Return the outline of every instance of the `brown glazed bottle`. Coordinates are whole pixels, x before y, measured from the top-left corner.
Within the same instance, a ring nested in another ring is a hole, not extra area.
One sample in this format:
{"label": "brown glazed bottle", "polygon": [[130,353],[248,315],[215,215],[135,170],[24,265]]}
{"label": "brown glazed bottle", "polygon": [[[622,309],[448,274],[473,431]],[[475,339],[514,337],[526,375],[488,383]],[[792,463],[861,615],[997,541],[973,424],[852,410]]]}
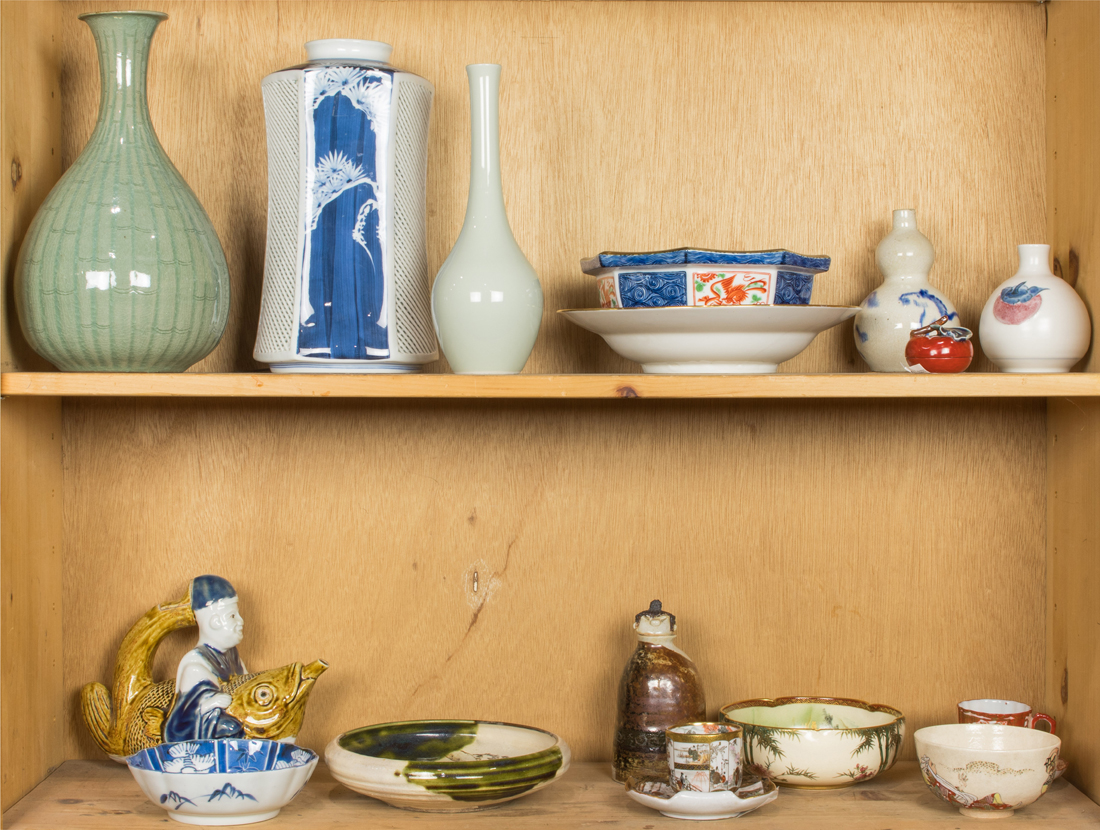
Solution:
{"label": "brown glazed bottle", "polygon": [[613,757],[613,775],[616,781],[668,780],[669,772],[665,741],[665,728],[682,723],[705,720],[705,704],[703,688],[694,663],[673,643],[676,625],[674,616],[663,611],[660,600],[654,600],[649,608],[636,616],[634,625],[639,643],[624,670],[620,685]]}

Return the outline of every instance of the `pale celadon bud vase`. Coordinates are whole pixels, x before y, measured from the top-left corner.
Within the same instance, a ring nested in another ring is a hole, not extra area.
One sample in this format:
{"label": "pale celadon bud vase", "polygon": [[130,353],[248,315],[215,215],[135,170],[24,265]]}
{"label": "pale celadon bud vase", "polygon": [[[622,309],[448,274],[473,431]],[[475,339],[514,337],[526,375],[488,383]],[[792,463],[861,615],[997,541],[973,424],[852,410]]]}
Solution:
{"label": "pale celadon bud vase", "polygon": [[1019,267],[1015,275],[996,288],[984,307],[980,321],[979,334],[983,351],[1001,371],[1012,373],[1051,373],[1068,372],[1088,351],[1092,333],[1091,321],[1086,306],[1073,287],[1051,272],[1048,263],[1050,246],[1043,244],[1018,245]]}
{"label": "pale celadon bud vase", "polygon": [[908,372],[909,367],[905,357],[905,350],[911,331],[930,324],[942,317],[947,317],[948,324],[957,324],[959,319],[956,309],[948,298],[929,284],[928,277],[936,254],[929,240],[918,230],[914,209],[893,210],[893,228],[876,248],[876,262],[885,279],[883,283],[862,302],[854,321],[855,344],[862,357],[874,372]]}
{"label": "pale celadon bud vase", "polygon": [[145,93],[149,48],[156,26],[168,16],[158,12],[131,11],[84,14],[80,18],[92,29],[98,51],[101,90],[97,125],[85,148],[49,194],[34,219],[22,244],[16,269],[15,298],[22,330],[32,348],[62,371],[181,372],[210,353],[218,343],[228,320],[231,285],[225,257],[208,215],[161,146],[152,125]]}
{"label": "pale celadon bud vase", "polygon": [[471,169],[467,211],[459,237],[437,276],[432,290],[432,316],[439,343],[453,371],[459,374],[513,374],[521,372],[535,344],[542,318],[543,296],[537,275],[516,242],[508,222],[504,204],[500,167],[498,109],[501,66],[493,64],[475,64],[467,67],[470,89],[471,115]]}

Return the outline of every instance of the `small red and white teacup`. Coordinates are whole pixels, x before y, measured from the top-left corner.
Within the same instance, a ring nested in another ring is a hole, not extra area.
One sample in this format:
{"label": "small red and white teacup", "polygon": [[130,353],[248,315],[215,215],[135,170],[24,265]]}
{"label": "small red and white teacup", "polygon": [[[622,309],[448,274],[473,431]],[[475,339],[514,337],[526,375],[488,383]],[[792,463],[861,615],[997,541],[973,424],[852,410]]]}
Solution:
{"label": "small red and white teacup", "polygon": [[[1031,707],[1021,702],[995,699],[976,699],[963,701],[958,704],[958,723],[995,723],[1027,728],[1036,728],[1054,734],[1056,726],[1056,719],[1046,714],[1033,711]],[[1045,724],[1045,728],[1038,725]]]}

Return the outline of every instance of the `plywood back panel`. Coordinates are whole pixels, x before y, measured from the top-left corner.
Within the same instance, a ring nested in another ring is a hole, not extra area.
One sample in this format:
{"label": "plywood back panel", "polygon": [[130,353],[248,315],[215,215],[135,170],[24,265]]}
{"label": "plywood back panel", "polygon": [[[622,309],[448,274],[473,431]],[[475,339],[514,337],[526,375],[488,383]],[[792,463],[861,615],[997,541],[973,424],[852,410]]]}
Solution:
{"label": "plywood back panel", "polygon": [[[798,694],[845,695],[896,705],[909,715],[911,728],[952,720],[957,700],[990,695],[1038,702],[1043,690],[1045,458],[1042,401],[437,403],[68,400],[65,424],[65,606],[68,756],[99,757],[77,715],[76,696],[83,682],[109,679],[115,650],[129,625],[152,605],[178,596],[193,575],[216,571],[238,586],[247,623],[242,652],[251,668],[324,658],[333,666],[316,687],[302,740],[316,749],[347,727],[407,717],[476,717],[537,724],[563,734],[581,759],[609,759],[618,677],[631,650],[633,616],[657,596],[680,618],[683,645],[702,671],[710,710],[746,697]],[[169,640],[157,665],[158,677],[170,676],[194,633]]]}
{"label": "plywood back panel", "polygon": [[24,399],[7,398],[0,406],[0,456],[3,462],[0,483],[0,771],[0,809],[6,809],[36,786],[51,770],[65,759],[66,696],[63,690],[62,591],[62,453],[61,402],[58,398]]}
{"label": "plywood back panel", "polygon": [[[1028,4],[608,2],[238,2],[167,2],[157,5],[171,15],[155,36],[150,79],[152,117],[166,148],[209,212],[226,249],[233,280],[233,308],[225,339],[198,371],[250,370],[259,309],[266,227],[266,158],[260,82],[264,74],[302,61],[304,40],[327,37],[360,37],[392,42],[395,64],[429,78],[437,86],[429,153],[429,268],[435,273],[456,238],[463,218],[468,178],[468,97],[465,63],[502,63],[501,137],[505,197],[515,235],[540,275],[546,298],[543,330],[526,370],[534,372],[635,371],[594,336],[572,326],[553,311],[596,304],[594,282],[579,271],[578,260],[602,250],[646,250],[685,245],[757,249],[778,246],[834,256],[833,270],[814,289],[817,303],[857,304],[880,280],[874,264],[874,246],[888,230],[892,208],[913,207],[938,253],[932,281],[953,298],[967,324],[974,324],[991,289],[1015,271],[1015,244],[1042,238],[1045,225],[1044,10]],[[98,95],[93,40],[77,13],[118,5],[75,3],[64,6],[64,159],[73,160],[93,129]],[[849,323],[824,335],[785,371],[863,371]]]}

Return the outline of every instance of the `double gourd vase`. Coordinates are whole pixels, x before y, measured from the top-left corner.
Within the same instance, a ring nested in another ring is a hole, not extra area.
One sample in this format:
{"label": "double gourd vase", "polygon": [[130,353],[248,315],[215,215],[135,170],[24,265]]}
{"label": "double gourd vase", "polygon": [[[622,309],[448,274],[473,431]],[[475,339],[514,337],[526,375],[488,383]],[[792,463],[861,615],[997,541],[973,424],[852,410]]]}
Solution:
{"label": "double gourd vase", "polygon": [[33,349],[63,371],[181,372],[210,353],[220,340],[228,318],[230,298],[229,275],[225,257],[208,215],[163,149],[151,123],[146,94],[148,54],[155,29],[167,16],[156,12],[107,12],[80,16],[92,30],[98,52],[101,92],[96,128],[84,150],[51,191],[32,222],[18,255],[15,295],[22,330]]}
{"label": "double gourd vase", "polygon": [[883,283],[863,300],[854,321],[855,346],[873,372],[909,372],[910,368],[905,353],[912,331],[931,325],[941,318],[945,318],[945,325],[955,327],[959,325],[958,313],[948,297],[929,283],[929,276],[936,254],[931,243],[917,227],[916,212],[911,209],[894,210],[892,231],[876,247],[876,262],[884,277]]}

